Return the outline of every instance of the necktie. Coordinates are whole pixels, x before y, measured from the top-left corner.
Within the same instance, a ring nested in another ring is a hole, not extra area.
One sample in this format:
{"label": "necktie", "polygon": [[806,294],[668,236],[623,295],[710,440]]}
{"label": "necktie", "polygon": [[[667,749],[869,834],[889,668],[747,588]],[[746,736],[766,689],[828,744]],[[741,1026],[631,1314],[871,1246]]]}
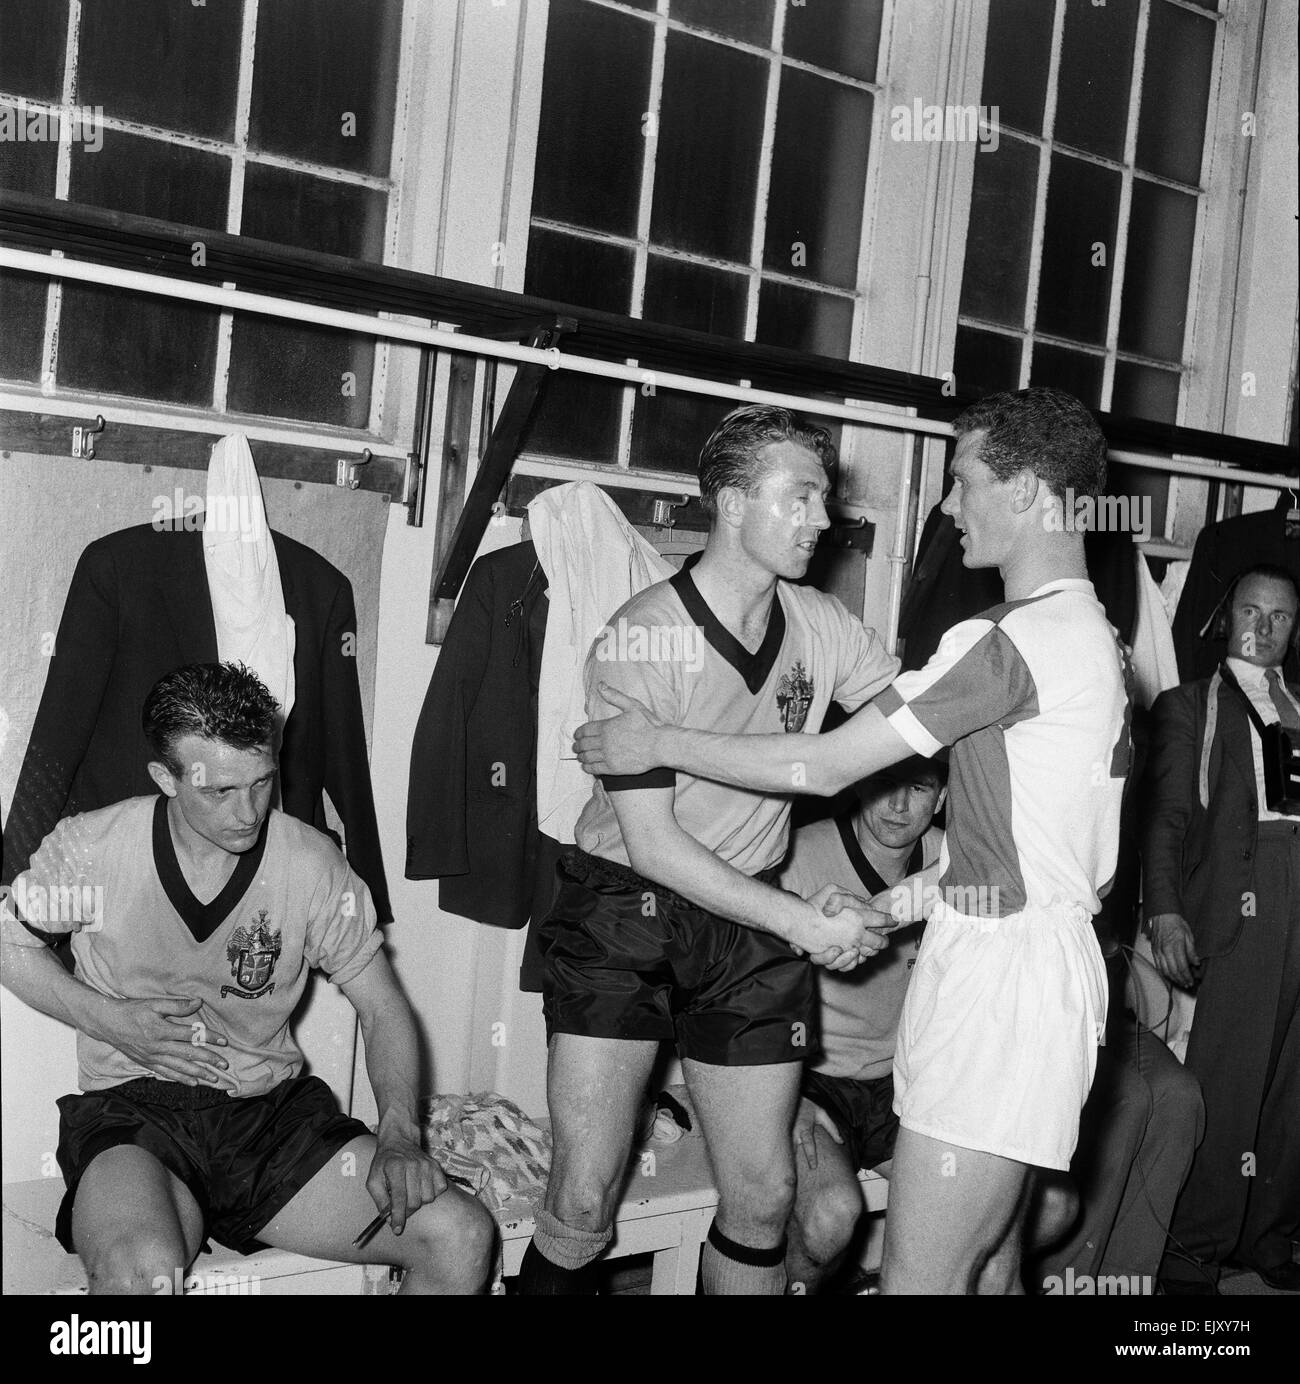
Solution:
{"label": "necktie", "polygon": [[1275,668],[1270,668],[1266,671],[1265,678],[1271,699],[1284,729],[1296,731],[1300,731],[1300,715],[1283,689],[1279,671]]}

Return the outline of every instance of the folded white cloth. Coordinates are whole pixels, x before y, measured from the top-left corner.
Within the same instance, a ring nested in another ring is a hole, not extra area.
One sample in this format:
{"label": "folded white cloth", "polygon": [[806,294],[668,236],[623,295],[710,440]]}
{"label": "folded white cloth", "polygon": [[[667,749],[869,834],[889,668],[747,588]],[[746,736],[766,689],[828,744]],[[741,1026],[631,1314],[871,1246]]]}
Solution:
{"label": "folded white cloth", "polygon": [[281,706],[281,726],[291,711],[295,695],[294,670],[295,628],[286,610],[278,563],[253,458],[245,435],[236,432],[213,446],[207,481],[203,547],[220,660],[242,662],[257,674]]}

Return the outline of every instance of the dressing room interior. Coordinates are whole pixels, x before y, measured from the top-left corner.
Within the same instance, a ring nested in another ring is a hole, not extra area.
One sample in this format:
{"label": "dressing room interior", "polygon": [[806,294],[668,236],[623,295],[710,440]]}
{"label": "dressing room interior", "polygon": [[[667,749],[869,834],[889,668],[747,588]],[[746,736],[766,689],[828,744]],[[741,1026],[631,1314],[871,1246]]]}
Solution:
{"label": "dressing room interior", "polygon": [[[6,898],[2,1105],[5,1294],[962,1294],[1271,1296],[1300,1290],[1300,464],[1297,460],[1297,6],[1267,0],[0,0],[0,793]],[[961,925],[986,942],[1068,926],[1083,1055],[1058,1082],[1046,1050],[1071,1048],[1074,997],[1031,1032],[1024,998],[970,1000],[927,959]],[[215,1173],[148,1119],[205,1127],[312,1078],[319,1141],[294,1164],[286,1136],[239,1208],[218,1211]],[[780,730],[887,756],[776,791],[762,778]],[[203,992],[170,1019],[181,1057],[155,1060],[95,1014]],[[927,1244],[923,1153],[957,1149],[949,1266]],[[143,1163],[171,1192],[156,1254],[112,1216]],[[1025,1143],[974,1104],[998,1073],[1052,1141]],[[1091,492],[1040,459],[1063,436],[1093,438],[1105,477]],[[972,1238],[957,1245],[983,1184],[959,1173],[985,1157],[1018,1170]],[[905,877],[933,879],[937,903],[889,930],[880,900]],[[757,495],[809,472],[788,552]],[[1105,718],[1119,757],[1024,739]],[[274,732],[221,731],[225,707],[270,693]],[[696,767],[714,732],[757,734],[724,775]],[[184,736],[236,776],[219,792],[175,761]],[[314,1201],[345,1145],[380,1150]],[[1051,501],[1056,531],[1027,536],[1025,506]],[[191,1066],[212,1053],[230,1078],[215,1088]],[[778,1009],[786,972],[812,1009]],[[621,713],[626,740],[578,732]],[[259,815],[231,836],[232,793]],[[1108,673],[1059,690],[1096,655]]]}

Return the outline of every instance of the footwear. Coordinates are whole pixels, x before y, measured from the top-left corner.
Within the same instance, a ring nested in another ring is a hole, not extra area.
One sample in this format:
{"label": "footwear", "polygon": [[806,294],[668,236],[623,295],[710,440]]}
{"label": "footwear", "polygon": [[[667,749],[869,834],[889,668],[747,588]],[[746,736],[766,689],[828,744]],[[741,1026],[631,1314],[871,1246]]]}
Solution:
{"label": "footwear", "polygon": [[1165,1295],[1179,1296],[1220,1295],[1218,1287],[1207,1279],[1185,1279],[1160,1277],[1157,1281],[1158,1291]]}
{"label": "footwear", "polygon": [[1281,1291],[1300,1293],[1300,1265],[1291,1260],[1267,1269],[1259,1266],[1248,1266],[1250,1270],[1259,1276],[1268,1286]]}

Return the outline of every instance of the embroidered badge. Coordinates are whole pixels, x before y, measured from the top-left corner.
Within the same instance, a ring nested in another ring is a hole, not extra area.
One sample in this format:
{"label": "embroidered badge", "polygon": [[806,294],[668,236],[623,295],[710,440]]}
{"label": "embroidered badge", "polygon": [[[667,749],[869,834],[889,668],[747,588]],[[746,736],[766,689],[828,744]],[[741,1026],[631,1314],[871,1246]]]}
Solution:
{"label": "embroidered badge", "polygon": [[782,718],[783,728],[787,733],[797,733],[803,730],[814,695],[814,684],[808,677],[802,661],[796,661],[792,670],[780,678],[777,685],[776,702]]}
{"label": "embroidered badge", "polygon": [[282,947],[281,932],[269,926],[267,910],[261,909],[252,927],[240,926],[234,930],[227,944],[226,953],[236,985],[223,985],[220,994],[222,999],[231,994],[244,998],[255,998],[271,994],[276,986],[271,978]]}

